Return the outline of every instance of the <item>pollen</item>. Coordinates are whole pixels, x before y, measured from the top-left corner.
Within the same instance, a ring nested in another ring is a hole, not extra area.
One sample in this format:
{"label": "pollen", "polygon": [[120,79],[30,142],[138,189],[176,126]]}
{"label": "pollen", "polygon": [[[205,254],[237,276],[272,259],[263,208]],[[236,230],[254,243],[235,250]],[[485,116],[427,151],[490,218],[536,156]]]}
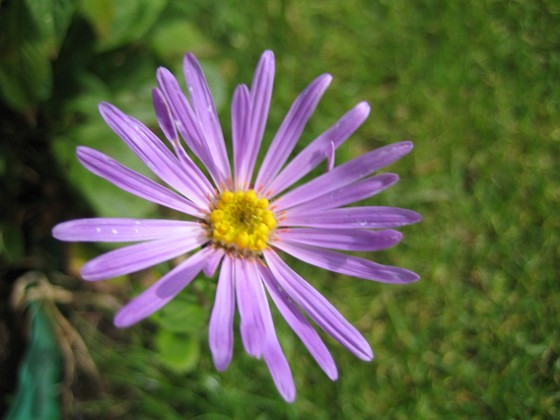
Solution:
{"label": "pollen", "polygon": [[253,189],[246,191],[226,191],[221,194],[209,216],[209,236],[214,243],[228,249],[244,252],[258,252],[267,248],[269,236],[278,223],[269,207],[269,201],[257,195]]}

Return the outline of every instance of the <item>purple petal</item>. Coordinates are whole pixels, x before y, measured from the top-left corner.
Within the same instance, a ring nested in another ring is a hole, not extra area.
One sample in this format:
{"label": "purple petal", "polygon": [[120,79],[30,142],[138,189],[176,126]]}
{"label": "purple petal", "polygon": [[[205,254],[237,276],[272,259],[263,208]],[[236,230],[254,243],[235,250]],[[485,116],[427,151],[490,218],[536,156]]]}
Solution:
{"label": "purple petal", "polygon": [[267,195],[276,196],[307,174],[326,158],[325,152],[331,141],[338,148],[365,120],[369,114],[370,109],[367,103],[361,102],[341,118],[331,127],[312,142],[289,163],[278,175],[266,189]]}
{"label": "purple petal", "polygon": [[271,51],[265,51],[262,55],[257,66],[250,91],[251,109],[250,126],[248,130],[247,143],[241,165],[238,183],[241,189],[246,189],[250,185],[255,163],[260,147],[268,115],[271,100],[275,69],[274,56]]}
{"label": "purple petal", "polygon": [[385,146],[372,151],[350,161],[335,168],[330,172],[324,174],[302,185],[297,187],[276,200],[275,204],[279,210],[286,209],[312,200],[325,194],[332,192],[349,185],[367,176],[385,166],[397,160],[412,150],[413,147],[412,142],[406,141]]}
{"label": "purple petal", "polygon": [[243,259],[234,259],[234,265],[237,301],[240,315],[240,327],[242,342],[247,353],[253,357],[260,358],[262,354],[263,341],[265,340],[266,334],[259,311],[258,300],[258,287],[263,288],[258,276],[254,271],[253,267]]}
{"label": "purple petal", "polygon": [[130,169],[107,156],[95,150],[83,146],[79,146],[76,153],[79,160],[84,167],[96,175],[110,182],[120,188],[135,195],[166,207],[177,210],[194,217],[204,217],[202,210],[189,201],[150,179]]}
{"label": "purple petal", "polygon": [[204,202],[208,195],[212,195],[214,189],[206,177],[186,153],[179,139],[170,109],[165,98],[162,93],[158,88],[153,88],[153,102],[159,125],[163,132],[174,148],[176,155],[188,176],[192,178],[192,184],[198,194],[197,197]]}
{"label": "purple petal", "polygon": [[348,251],[377,251],[391,247],[397,244],[403,238],[400,232],[393,230],[372,231],[368,230],[344,229],[329,230],[309,228],[289,228],[276,231],[275,238],[282,242],[288,242],[294,244],[302,244]]}
{"label": "purple petal", "polygon": [[257,358],[263,356],[276,386],[283,398],[290,402],[295,399],[295,388],[290,368],[278,342],[275,331],[264,287],[258,271],[256,262],[237,258],[234,262],[236,293],[240,316],[240,327],[242,340],[247,354]]}
{"label": "purple petal", "polygon": [[293,214],[289,211],[279,219],[279,226],[302,226],[318,228],[343,229],[378,229],[398,227],[413,224],[419,222],[422,218],[419,214],[411,210],[393,207],[375,206],[363,206],[361,207],[351,207],[312,211],[303,212],[303,211]]}
{"label": "purple petal", "polygon": [[212,156],[217,166],[221,177],[221,181],[225,183],[231,176],[231,172],[228,158],[221,127],[217,114],[215,105],[205,77],[201,67],[194,55],[189,52],[185,57],[183,66],[185,79],[187,83],[187,87],[194,110],[199,121],[206,140],[205,144],[208,147],[210,156]]}
{"label": "purple petal", "polygon": [[239,85],[235,90],[231,106],[232,122],[232,136],[234,167],[234,177],[238,186],[237,181],[240,179],[248,179],[250,174],[242,173],[244,167],[243,163],[246,156],[247,142],[248,132],[250,124],[250,115],[251,111],[250,94],[249,89],[244,85]]}
{"label": "purple petal", "polygon": [[65,222],[59,224],[53,228],[53,236],[60,240],[76,242],[77,241],[104,242],[129,242],[162,239],[171,236],[192,236],[197,233],[204,233],[199,223],[184,221],[114,218],[92,218],[90,219],[82,219]]}
{"label": "purple petal", "polygon": [[348,186],[345,186],[329,193],[320,196],[312,200],[308,201],[290,209],[289,212],[292,215],[305,215],[310,211],[314,212],[318,210],[329,209],[344,206],[370,197],[377,194],[395,184],[399,179],[398,175],[390,173],[384,173],[372,177],[363,179]]}
{"label": "purple petal", "polygon": [[139,121],[123,113],[115,107],[103,102],[99,107],[100,113],[107,123],[148,167],[162,180],[185,196],[201,205],[207,201],[207,191],[200,191],[198,182],[193,182],[192,174],[187,174],[186,170],[158,137],[153,134],[146,126]]}
{"label": "purple petal", "polygon": [[260,325],[260,333],[261,337],[260,348],[271,375],[276,386],[282,396],[286,401],[291,402],[295,400],[295,387],[291,370],[284,354],[278,341],[264,286],[261,279],[258,269],[261,262],[247,261],[247,270],[252,281],[249,286],[252,287],[254,301],[252,303],[255,317],[259,319],[256,323]]}
{"label": "purple petal", "polygon": [[[118,328],[126,328],[140,321],[154,313],[170,301],[197,276],[204,264],[205,259],[214,251],[210,248],[206,248],[191,256],[168,273],[146,290],[123,307],[115,316],[114,323]],[[160,288],[169,282],[180,283],[181,285],[176,294],[162,297],[159,292]]]}
{"label": "purple petal", "polygon": [[274,246],[303,261],[308,263],[334,272],[364,279],[387,283],[391,283],[400,284],[413,282],[419,280],[419,276],[415,273],[400,267],[382,265],[366,259],[337,252],[304,245],[289,244],[285,242],[276,242]]}
{"label": "purple petal", "polygon": [[171,112],[167,103],[160,89],[154,88],[152,91],[152,100],[157,120],[160,127],[166,138],[170,140],[174,140],[178,139],[178,133],[172,118]]}
{"label": "purple petal", "polygon": [[331,141],[327,147],[326,151],[327,167],[327,172],[331,172],[335,165],[335,146],[333,142]]}
{"label": "purple petal", "polygon": [[205,265],[203,270],[204,274],[208,277],[213,277],[224,255],[224,251],[220,248],[216,248],[214,252],[210,255]]}
{"label": "purple petal", "polygon": [[84,279],[90,281],[97,281],[132,273],[174,258],[178,256],[189,252],[207,242],[205,234],[201,230],[194,235],[173,237],[146,242],[128,246],[108,252],[91,260],[84,265],[81,270],[81,274]]}
{"label": "purple petal", "polygon": [[158,85],[172,113],[175,125],[189,147],[200,160],[204,161],[208,160],[208,156],[204,155],[205,150],[202,145],[202,140],[203,136],[200,128],[196,121],[196,117],[189,102],[187,100],[177,80],[170,71],[165,68],[161,67],[157,69],[157,74]]}
{"label": "purple petal", "polygon": [[[264,352],[264,358],[278,391],[285,400],[290,403],[294,401],[296,395],[295,386],[291,370],[284,354],[276,337],[273,342],[269,342]],[[270,318],[270,312],[266,315]]]}
{"label": "purple petal", "polygon": [[209,344],[215,366],[220,371],[225,370],[229,364],[231,360],[233,352],[233,322],[235,306],[234,281],[234,273],[232,261],[232,257],[226,255],[223,262],[217,287],[213,310],[210,317],[209,334]]}
{"label": "purple petal", "polygon": [[170,108],[173,115],[176,127],[189,147],[200,160],[207,169],[215,183],[219,186],[222,182],[225,174],[221,174],[208,149],[204,141],[204,134],[197,118],[191,106],[184,95],[178,82],[174,76],[166,68],[159,68],[157,74],[158,84]]}
{"label": "purple petal", "polygon": [[294,102],[276,134],[269,148],[261,166],[255,184],[257,188],[264,188],[269,185],[272,180],[277,174],[286,161],[301,135],[306,124],[313,113],[320,99],[332,80],[332,76],[328,74],[323,74],[313,81],[298,97]]}
{"label": "purple petal", "polygon": [[291,299],[296,303],[324,330],[343,345],[360,359],[368,361],[374,357],[370,346],[361,334],[318,292],[289,267],[274,251],[268,249],[262,252],[270,269],[278,283]]}
{"label": "purple petal", "polygon": [[274,277],[268,268],[261,265],[259,267],[262,278],[269,292],[281,314],[291,328],[295,332],[323,370],[331,380],[336,380],[338,376],[336,365],[330,353],[318,334],[315,330],[303,315],[299,309],[279,286]]}

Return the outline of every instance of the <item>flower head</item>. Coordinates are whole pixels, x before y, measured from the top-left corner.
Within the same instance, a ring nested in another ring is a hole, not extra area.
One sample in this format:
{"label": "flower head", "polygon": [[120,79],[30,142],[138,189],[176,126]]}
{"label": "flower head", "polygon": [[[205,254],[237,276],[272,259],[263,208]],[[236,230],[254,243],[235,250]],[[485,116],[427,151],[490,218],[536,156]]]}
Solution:
{"label": "flower head", "polygon": [[[267,150],[259,170],[255,172],[255,165],[263,135],[271,99],[274,75],[274,55],[267,50],[260,59],[251,87],[241,85],[236,88],[232,103],[232,169],[212,96],[199,63],[191,53],[185,56],[184,69],[189,95],[187,100],[174,76],[162,67],[157,72],[158,87],[153,92],[154,107],[160,127],[170,145],[171,150],[144,124],[107,103],[100,104],[100,113],[111,128],[168,188],[128,168],[98,151],[78,146],[77,157],[88,170],[128,192],[184,214],[184,220],[156,220],[117,218],[99,218],[75,220],[59,224],[52,231],[57,239],[69,241],[137,242],[104,254],[86,263],[80,272],[85,280],[95,281],[132,273],[185,254],[192,254],[120,310],[115,317],[115,325],[125,328],[149,316],[170,301],[202,271],[209,277],[220,270],[209,328],[210,349],[217,369],[224,370],[230,363],[233,351],[233,323],[235,308],[239,310],[241,339],[248,355],[265,360],[278,390],[286,401],[294,401],[295,389],[291,371],[277,338],[269,306],[269,298],[330,379],[337,379],[337,369],[330,353],[306,316],[362,360],[372,360],[373,354],[368,342],[326,299],[282,260],[279,250],[310,264],[341,274],[388,283],[408,283],[418,280],[417,274],[402,268],[383,265],[339,251],[376,251],[396,245],[403,236],[392,228],[418,222],[421,216],[412,211],[393,207],[347,206],[382,191],[397,182],[399,176],[389,173],[371,175],[411,151],[413,143],[406,141],[385,146],[338,166],[334,166],[334,151],[368,118],[369,106],[362,101],[286,163],[331,78],[328,74],[320,75],[295,100]],[[292,186],[326,159],[328,171],[300,186]],[[204,165],[206,173],[194,163],[193,155]]]}

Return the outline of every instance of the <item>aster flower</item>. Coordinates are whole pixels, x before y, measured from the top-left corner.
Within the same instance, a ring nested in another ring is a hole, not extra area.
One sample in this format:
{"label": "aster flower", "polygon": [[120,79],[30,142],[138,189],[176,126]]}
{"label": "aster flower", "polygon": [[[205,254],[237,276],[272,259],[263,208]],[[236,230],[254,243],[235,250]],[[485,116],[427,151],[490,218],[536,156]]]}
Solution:
{"label": "aster flower", "polygon": [[[411,151],[413,143],[405,141],[379,148],[338,166],[334,166],[334,151],[368,118],[369,106],[363,101],[349,111],[286,164],[306,124],[331,81],[331,75],[324,74],[315,79],[295,100],[267,150],[259,170],[254,172],[270,106],[274,75],[274,55],[267,50],[259,61],[251,87],[240,85],[235,90],[231,106],[233,159],[231,165],[213,99],[199,63],[191,53],[184,57],[184,73],[190,98],[184,95],[177,80],[167,69],[160,68],[157,73],[158,87],[153,90],[153,101],[158,123],[170,146],[166,145],[144,124],[106,102],[99,105],[101,116],[115,132],[167,187],[128,168],[108,156],[87,147],[77,147],[77,158],[88,170],[130,193],[184,214],[184,220],[154,220],[119,218],[90,218],[61,223],[53,229],[54,237],[66,241],[138,242],[106,253],[86,263],[80,273],[85,280],[98,281],[138,271],[185,254],[191,254],[150,287],[123,307],[114,318],[117,327],[128,327],[151,315],[175,297],[201,272],[211,277],[219,270],[215,301],[209,322],[209,345],[216,368],[221,371],[227,368],[232,358],[234,337],[233,327],[235,307],[239,311],[241,340],[247,353],[256,358],[263,358],[282,397],[289,402],[295,400],[295,388],[291,371],[277,338],[269,305],[269,298],[330,379],[335,380],[338,374],[333,358],[309,319],[362,360],[370,361],[374,354],[364,337],[315,289],[283,261],[279,251],[326,270],[363,279],[389,283],[409,283],[419,279],[415,273],[402,268],[379,264],[343,251],[377,251],[396,245],[403,236],[394,228],[420,221],[420,216],[411,210],[389,207],[347,206],[383,191],[398,181],[398,176],[392,173],[372,174]],[[298,186],[293,185],[323,161],[327,162],[326,173]],[[204,171],[193,162],[193,154],[203,166]]]}

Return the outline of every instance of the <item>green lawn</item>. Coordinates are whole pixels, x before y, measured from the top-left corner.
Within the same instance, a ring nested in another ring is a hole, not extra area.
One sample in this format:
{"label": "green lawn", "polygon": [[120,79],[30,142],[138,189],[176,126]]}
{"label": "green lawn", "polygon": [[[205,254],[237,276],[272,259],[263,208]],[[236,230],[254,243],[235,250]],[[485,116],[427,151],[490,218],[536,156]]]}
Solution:
{"label": "green lawn", "polygon": [[[93,302],[59,306],[82,337],[101,374],[99,385],[83,370],[72,388],[74,400],[66,409],[85,418],[325,418],[552,418],[560,416],[560,272],[560,113],[560,6],[555,0],[482,2],[329,0],[307,3],[287,0],[242,2],[118,1],[113,15],[94,1],[87,1],[76,11],[57,58],[53,60],[53,89],[43,97],[6,102],[27,118],[33,138],[40,134],[58,165],[57,189],[71,184],[73,197],[49,220],[130,212],[154,215],[159,211],[93,180],[75,164],[74,145],[89,144],[120,158],[126,151],[97,115],[96,102],[107,100],[153,125],[150,92],[158,65],[166,65],[179,75],[182,54],[190,49],[199,56],[215,91],[226,134],[230,129],[229,102],[236,83],[249,83],[259,56],[265,48],[274,50],[277,65],[275,89],[266,139],[270,140],[296,95],[316,76],[327,71],[335,78],[302,139],[303,146],[359,101],[368,101],[372,109],[369,120],[337,153],[337,164],[382,144],[412,138],[415,151],[386,170],[399,173],[400,183],[367,203],[412,208],[425,216],[420,224],[403,229],[406,238],[397,247],[374,255],[376,261],[406,267],[421,274],[422,281],[408,286],[394,286],[342,277],[294,262],[294,268],[324,293],[366,337],[377,355],[371,364],[357,360],[331,338],[325,339],[339,366],[340,380],[330,383],[278,316],[278,331],[295,376],[298,394],[295,404],[286,405],[276,392],[264,363],[247,357],[237,333],[234,361],[224,374],[214,371],[206,342],[207,315],[215,283],[200,277],[180,298],[203,320],[196,331],[170,331],[163,314],[123,332],[109,326],[114,309],[102,309]],[[25,255],[47,254],[49,276],[71,290],[93,290],[78,281],[52,274],[80,265],[85,257],[99,254],[101,247],[72,246],[62,259],[63,245],[46,239],[47,225],[30,237],[23,256],[9,258],[9,268],[29,267]],[[121,279],[93,289],[102,297],[113,292],[123,303],[169,267],[163,265],[130,281]],[[3,156],[20,156],[23,150],[14,134]],[[201,311],[194,295],[208,302]],[[7,180],[19,172],[2,170]]]}

